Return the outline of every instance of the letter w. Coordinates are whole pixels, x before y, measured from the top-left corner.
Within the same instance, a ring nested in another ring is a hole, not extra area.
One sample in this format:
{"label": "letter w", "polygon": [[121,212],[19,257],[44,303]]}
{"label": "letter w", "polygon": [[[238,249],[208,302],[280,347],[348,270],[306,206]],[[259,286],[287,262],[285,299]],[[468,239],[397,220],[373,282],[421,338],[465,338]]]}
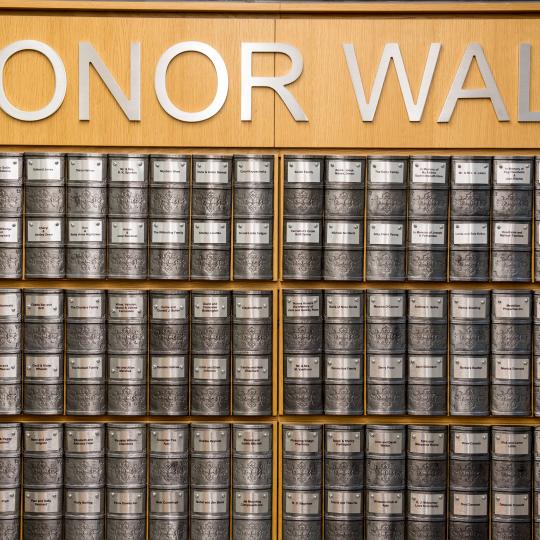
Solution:
{"label": "letter w", "polygon": [[387,43],[384,48],[373,85],[371,96],[368,103],[366,96],[353,45],[349,43],[342,43],[349,71],[359,108],[361,117],[364,122],[369,122],[373,121],[391,60],[393,60],[409,120],[414,123],[421,120],[424,109],[441,48],[441,43],[431,43],[417,101],[414,102],[409,82],[398,43]]}

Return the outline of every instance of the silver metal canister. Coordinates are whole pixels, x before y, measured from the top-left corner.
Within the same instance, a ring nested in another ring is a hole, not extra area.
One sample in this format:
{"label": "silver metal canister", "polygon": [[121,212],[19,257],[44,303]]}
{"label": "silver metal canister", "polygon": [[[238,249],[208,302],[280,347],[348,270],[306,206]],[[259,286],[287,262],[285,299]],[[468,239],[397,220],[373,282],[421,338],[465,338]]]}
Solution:
{"label": "silver metal canister", "polygon": [[326,489],[360,490],[364,485],[364,425],[332,425],[325,425],[324,483]]}
{"label": "silver metal canister", "polygon": [[407,459],[407,488],[427,491],[446,491],[447,483],[448,431],[446,426],[413,425],[409,425],[407,430],[408,436]]}
{"label": "silver metal canister", "polygon": [[397,490],[404,490],[406,486],[406,427],[395,425],[367,425],[366,430],[366,487],[370,489]]}
{"label": "silver metal canister", "polygon": [[407,537],[412,539],[415,538],[446,538],[446,489],[437,491],[425,490],[415,490],[409,489],[408,494],[407,529]]}
{"label": "silver metal canister", "polygon": [[101,488],[105,486],[106,477],[105,468],[105,425],[97,423],[88,424],[70,423],[65,425],[64,434],[64,484],[66,488]]}
{"label": "silver metal canister", "polygon": [[[408,228],[407,279],[415,281],[446,281],[447,267],[447,222],[446,218],[437,220],[433,219],[410,218]],[[423,191],[430,193],[427,189]]]}
{"label": "silver metal canister", "polygon": [[63,484],[63,424],[24,424],[23,429],[23,476],[25,489],[43,488],[52,489],[61,489]]}
{"label": "silver metal canister", "polygon": [[492,325],[491,330],[492,354],[519,354],[530,355],[532,344],[531,334],[532,300],[530,291],[504,290],[492,291]]}
{"label": "silver metal canister", "polygon": [[77,488],[66,488],[64,494],[64,540],[84,540],[101,539],[105,538],[105,488],[95,488],[79,487]]}
{"label": "silver metal canister", "polygon": [[450,426],[450,458],[449,463],[450,489],[458,491],[487,493],[490,485],[490,428],[486,426]]}
{"label": "silver metal canister", "polygon": [[323,263],[323,276],[325,280],[362,281],[364,264],[364,233],[363,220],[357,218],[348,220],[331,218],[325,218],[325,223]]}
{"label": "silver metal canister", "polygon": [[190,475],[190,483],[193,497],[195,489],[219,489],[228,490],[231,479],[230,467],[231,463],[231,429],[229,424],[206,424],[192,423],[191,428],[190,441],[191,449],[190,456],[191,460]]}
{"label": "silver metal canister", "polygon": [[273,254],[274,162],[274,155],[235,155],[234,160],[233,180],[234,188],[234,238],[233,271],[234,279],[272,280],[273,274]]}
{"label": "silver metal canister", "polygon": [[148,429],[150,458],[149,484],[151,489],[156,488],[164,489],[185,488],[189,487],[189,424],[150,424]]}
{"label": "silver metal canister", "polygon": [[450,200],[451,198],[450,212],[451,218],[489,218],[491,203],[491,192],[492,158],[488,156],[453,156],[452,161]]}
{"label": "silver metal canister", "polygon": [[397,415],[406,413],[406,368],[407,360],[405,354],[368,354],[366,362],[367,374],[367,384],[366,393],[368,414],[379,415]]}
{"label": "silver metal canister", "polygon": [[72,353],[67,352],[66,357],[66,415],[104,415],[107,411],[107,391],[106,380],[107,356],[103,353],[96,354]]}
{"label": "silver metal canister", "polygon": [[404,280],[406,276],[405,252],[406,250],[406,230],[405,219],[395,220],[391,220],[387,218],[372,218],[368,217],[367,222],[366,277],[368,280],[387,281],[397,281]]}
{"label": "silver metal canister", "polygon": [[142,424],[131,424],[109,423],[106,428],[107,432],[106,455],[107,464],[106,468],[107,472],[106,483],[109,488],[145,488],[147,482],[146,465],[146,450],[147,446],[146,435],[146,426]]}
{"label": "silver metal canister", "polygon": [[307,490],[283,489],[282,530],[282,536],[283,540],[292,540],[304,537],[315,540],[322,540],[322,490]]}
{"label": "silver metal canister", "polygon": [[0,478],[0,486],[2,489],[7,488],[19,488],[21,484],[21,429],[21,424],[15,423],[5,423],[0,425],[0,466],[2,474]]}
{"label": "silver metal canister", "polygon": [[110,216],[108,224],[108,278],[134,279],[144,279],[147,274],[147,222],[145,218],[119,218]]}
{"label": "silver metal canister", "polygon": [[0,220],[0,277],[7,278],[22,278],[22,243],[17,240],[22,237],[23,176],[23,153],[0,153],[0,213],[4,219]]}
{"label": "silver metal canister", "polygon": [[25,154],[25,168],[26,172],[25,185],[26,243],[25,275],[30,278],[62,278],[65,274],[65,240],[64,236],[65,206],[65,154],[49,153]]}
{"label": "silver metal canister", "polygon": [[466,537],[467,533],[474,538],[489,538],[489,496],[488,492],[471,493],[460,491],[450,491],[449,498],[449,511],[448,534],[449,540],[458,540]]}
{"label": "silver metal canister", "polygon": [[178,154],[151,154],[149,158],[149,180],[150,184],[149,207],[149,216],[155,218],[187,218],[189,214],[189,191],[191,174],[190,169],[190,156]]}
{"label": "silver metal canister", "polygon": [[218,217],[230,220],[231,212],[232,161],[232,156],[222,155],[192,155],[192,192],[191,215],[201,218],[209,218]]}
{"label": "silver metal canister", "polygon": [[525,491],[505,491],[493,490],[491,495],[492,499],[491,526],[491,536],[493,540],[516,540],[520,538],[526,538],[530,537],[532,533],[531,510],[531,493],[530,489]]}
{"label": "silver metal canister", "polygon": [[409,180],[410,184],[408,206],[408,216],[416,218],[422,217],[439,218],[446,218],[448,211],[448,194],[450,171],[450,158],[443,156],[426,156],[416,155],[410,157],[409,166]]}
{"label": "silver metal canister", "polygon": [[273,297],[271,291],[234,291],[232,299],[233,309],[233,325],[232,329],[233,351],[233,414],[250,415],[270,415],[272,410],[273,310]]}
{"label": "silver metal canister", "polygon": [[107,487],[106,539],[126,538],[133,540],[145,540],[146,536],[146,487],[134,488],[117,488]]}
{"label": "silver metal canister", "polygon": [[205,540],[212,539],[229,540],[230,536],[230,503],[229,490],[221,488],[204,489],[200,489],[192,487],[191,492],[190,508],[191,512],[190,517],[190,540]]}
{"label": "silver metal canister", "polygon": [[286,216],[284,219],[283,242],[283,278],[293,280],[313,280],[322,279],[322,252],[323,230],[322,219],[312,218],[293,219]]}
{"label": "silver metal canister", "polygon": [[148,213],[148,156],[141,154],[108,154],[108,178],[109,182],[108,189],[109,216],[114,217],[146,218]]}
{"label": "silver metal canister", "polygon": [[[534,443],[533,444],[533,489],[536,491],[540,491],[540,428],[536,426],[533,430]],[[538,517],[540,518],[540,514]]]}
{"label": "silver metal canister", "polygon": [[0,489],[0,535],[5,540],[19,540],[20,536],[20,488],[8,488],[6,489]]}
{"label": "silver metal canister", "polygon": [[286,414],[321,414],[323,410],[323,371],[323,298],[322,291],[312,290],[283,290],[283,321],[284,407]]}
{"label": "silver metal canister", "polygon": [[62,492],[62,488],[29,488],[23,490],[23,527],[22,538],[25,540],[32,540],[36,538],[46,538],[52,540],[62,540],[63,536],[63,521],[62,517],[63,513]]}
{"label": "silver metal canister", "polygon": [[380,217],[405,218],[407,214],[407,199],[406,195],[408,178],[408,158],[403,156],[383,156],[367,156],[367,218]]}
{"label": "silver metal canister", "polygon": [[106,278],[106,236],[107,190],[106,184],[107,174],[107,156],[102,154],[67,154],[67,198],[66,249],[66,276],[76,278]]}
{"label": "silver metal canister", "polygon": [[202,220],[194,216],[192,220],[191,243],[191,278],[203,280],[228,280],[230,277],[230,220],[226,219],[208,219]]}
{"label": "silver metal canister", "polygon": [[454,415],[469,416],[485,416],[489,415],[490,408],[489,391],[490,384],[489,383],[490,363],[488,354],[479,355],[459,354],[452,354],[450,357],[450,414]]}
{"label": "silver metal canister", "polygon": [[492,430],[491,467],[491,483],[492,489],[500,490],[517,491],[530,489],[532,478],[531,460],[532,454],[532,434],[529,426],[493,426]]}
{"label": "silver metal canister", "polygon": [[489,277],[489,217],[481,219],[475,218],[450,218],[450,250],[449,277],[450,281],[487,281]]}
{"label": "silver metal canister", "polygon": [[471,355],[486,354],[490,352],[490,310],[491,300],[489,291],[452,290],[450,294],[450,346],[452,354],[467,354]]}
{"label": "silver metal canister", "polygon": [[184,415],[188,414],[189,340],[189,315],[190,297],[188,291],[150,291],[150,360],[151,364],[150,375],[150,414],[171,415]]}
{"label": "silver metal canister", "polygon": [[22,306],[21,302],[22,292],[18,289],[3,289],[0,293],[0,413],[5,414],[19,414],[22,408],[21,367],[22,332]]}
{"label": "silver metal canister", "polygon": [[321,490],[323,481],[323,471],[322,464],[323,431],[321,425],[284,424],[282,428],[282,485],[284,489]]}
{"label": "silver metal canister", "polygon": [[188,239],[189,230],[188,219],[155,219],[153,218],[149,220],[149,243],[150,247],[149,262],[149,277],[156,279],[189,279],[189,262]]}
{"label": "silver metal canister", "polygon": [[325,156],[325,178],[324,211],[325,217],[350,219],[359,217],[363,223],[364,209],[366,158],[358,156],[341,155]]}
{"label": "silver metal canister", "polygon": [[0,222],[0,278],[22,278],[22,216],[23,194],[23,155],[18,153],[0,153],[0,213],[3,218]]}
{"label": "silver metal canister", "polygon": [[492,225],[491,275],[491,281],[531,282],[531,276],[532,238],[531,219],[517,219],[505,220],[493,218]]}
{"label": "silver metal canister", "polygon": [[368,489],[365,494],[366,502],[365,508],[366,522],[366,540],[405,540],[405,510],[406,494],[404,490],[388,490]]}
{"label": "silver metal canister", "polygon": [[232,493],[232,502],[233,506],[232,515],[232,521],[233,537],[236,539],[247,539],[251,537],[255,534],[262,540],[270,540],[272,537],[272,489],[247,489],[233,488]]}

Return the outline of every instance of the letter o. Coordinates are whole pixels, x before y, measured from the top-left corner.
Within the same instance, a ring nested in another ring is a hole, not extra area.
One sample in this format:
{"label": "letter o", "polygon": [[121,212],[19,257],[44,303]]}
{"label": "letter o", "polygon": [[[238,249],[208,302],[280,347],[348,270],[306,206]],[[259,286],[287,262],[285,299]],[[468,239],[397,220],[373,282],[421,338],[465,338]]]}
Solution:
{"label": "letter o", "polygon": [[[155,74],[155,90],[158,101],[166,112],[175,119],[187,122],[199,122],[210,118],[219,112],[226,100],[228,92],[228,72],[224,61],[220,54],[212,47],[206,43],[195,41],[188,41],[175,44],[165,51],[158,61]],[[213,100],[208,107],[200,111],[194,112],[188,112],[184,111],[173,104],[168,95],[166,87],[166,75],[169,64],[175,57],[185,52],[197,52],[206,56],[212,63],[216,72],[217,78],[217,84],[216,93]]]}
{"label": "letter o", "polygon": [[[67,76],[64,64],[59,56],[51,47],[44,43],[36,40],[20,40],[10,44],[4,48],[0,50],[0,108],[7,114],[16,119],[29,122],[41,120],[50,116],[56,112],[62,104],[66,94],[67,86]],[[5,93],[3,76],[5,65],[8,59],[15,54],[25,50],[33,50],[45,55],[53,67],[55,79],[55,88],[53,97],[47,105],[39,110],[31,111],[24,111],[14,106],[8,99]]]}

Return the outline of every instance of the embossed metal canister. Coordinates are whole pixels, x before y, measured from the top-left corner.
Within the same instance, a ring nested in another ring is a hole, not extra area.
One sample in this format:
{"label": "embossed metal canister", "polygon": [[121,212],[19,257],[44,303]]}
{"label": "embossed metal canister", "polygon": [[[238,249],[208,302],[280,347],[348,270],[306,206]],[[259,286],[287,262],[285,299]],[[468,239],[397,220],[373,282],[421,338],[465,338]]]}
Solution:
{"label": "embossed metal canister", "polygon": [[284,194],[284,216],[292,218],[322,218],[324,205],[323,183],[324,179],[324,157],[313,155],[285,155],[284,160],[285,189]]}
{"label": "embossed metal canister", "polygon": [[364,249],[364,236],[363,221],[359,219],[348,219],[350,220],[325,218],[323,274],[325,280],[362,281],[364,263],[363,259]]}
{"label": "embossed metal canister", "polygon": [[21,424],[15,423],[5,423],[0,425],[0,466],[2,473],[0,480],[0,488],[19,488],[21,483],[21,444]]}
{"label": "embossed metal canister", "polygon": [[146,450],[147,446],[146,435],[146,426],[142,424],[131,424],[107,423],[106,468],[107,472],[106,483],[109,489],[126,488],[144,488],[146,484]]}
{"label": "embossed metal canister", "polygon": [[341,155],[325,156],[325,179],[324,212],[326,218],[360,219],[363,224],[364,210],[365,183],[366,157]]}
{"label": "embossed metal canister", "polygon": [[273,276],[273,219],[269,218],[263,219],[241,219],[235,215],[234,230],[234,246],[233,265],[234,279],[265,280],[271,280]]}
{"label": "embossed metal canister", "polygon": [[363,361],[364,339],[364,295],[362,291],[339,290],[326,290],[325,296],[324,340],[325,360],[325,413],[330,414],[363,414]]}
{"label": "embossed metal canister", "polygon": [[[439,220],[432,219],[430,220],[415,218],[409,220],[408,229],[407,279],[417,281],[446,281],[447,259],[447,245],[446,218]],[[428,189],[423,191],[429,193]]]}
{"label": "embossed metal canister", "polygon": [[62,540],[63,536],[63,519],[62,488],[25,488],[23,492],[23,532],[22,536],[24,540],[32,540],[38,538],[46,538],[52,540]]}
{"label": "embossed metal canister", "polygon": [[395,425],[367,425],[366,430],[366,487],[376,489],[406,489],[406,469],[405,465],[406,449],[406,427]]}
{"label": "embossed metal canister", "polygon": [[368,489],[365,494],[366,502],[365,508],[366,522],[366,532],[365,536],[366,540],[405,540],[405,491],[401,490],[389,490]]}
{"label": "embossed metal canister", "polygon": [[322,219],[309,218],[295,219],[284,217],[283,244],[283,278],[293,280],[313,280],[322,279],[322,242],[323,232]]}
{"label": "embossed metal canister", "polygon": [[70,415],[101,415],[107,412],[107,387],[106,383],[107,369],[107,355],[103,353],[96,354],[72,353],[67,352],[66,357],[66,413]]}
{"label": "embossed metal canister", "polygon": [[421,538],[446,538],[446,490],[431,491],[425,490],[414,490],[410,489],[408,492],[407,537],[411,540]]}
{"label": "embossed metal canister", "polygon": [[487,281],[489,277],[489,217],[483,219],[471,218],[450,218],[450,250],[449,277],[450,281]]}
{"label": "embossed metal canister", "polygon": [[205,280],[228,280],[230,277],[230,220],[218,219],[213,219],[202,220],[194,217],[192,221],[191,244],[191,278]]}
{"label": "embossed metal canister", "polygon": [[299,489],[320,489],[322,485],[322,456],[323,434],[321,425],[284,424],[282,431],[282,484],[284,488]]}
{"label": "embossed metal canister", "polygon": [[492,158],[488,156],[453,156],[452,160],[451,181],[451,199],[450,212],[452,218],[465,218],[469,217],[484,218],[489,218],[491,203],[491,188]]}
{"label": "embossed metal canister", "polygon": [[323,410],[323,386],[322,382],[323,346],[323,303],[322,291],[310,290],[283,290],[283,337],[284,409],[287,414],[321,414]]}
{"label": "embossed metal canister", "polygon": [[63,424],[23,424],[23,471],[24,487],[30,489],[38,488],[61,489],[63,484]]}
{"label": "embossed metal canister", "polygon": [[516,416],[529,416],[531,413],[531,390],[530,386],[531,368],[531,359],[529,355],[514,355],[508,354],[492,354],[491,369],[491,413],[495,415]]}
{"label": "embossed metal canister", "polygon": [[0,489],[0,534],[3,540],[19,540],[20,536],[20,487]]}
{"label": "embossed metal canister", "polygon": [[66,488],[64,494],[64,540],[92,540],[96,539],[100,540],[105,538],[105,488],[98,488],[79,487],[77,488]]}
{"label": "embossed metal canister", "polygon": [[532,450],[532,434],[529,426],[493,426],[492,433],[491,485],[493,490],[500,490],[517,491],[530,489],[532,478],[531,462]]}
{"label": "embossed metal canister", "polygon": [[188,395],[189,359],[189,291],[150,291],[150,413],[162,415],[188,415],[189,405]]}
{"label": "embossed metal canister", "polygon": [[460,540],[467,537],[478,538],[489,538],[489,524],[488,520],[489,514],[489,499],[488,492],[471,493],[460,491],[450,491],[449,498],[449,511],[448,534],[449,540]]}
{"label": "embossed metal canister", "polygon": [[490,414],[489,383],[489,375],[490,371],[489,358],[488,354],[480,355],[452,354],[450,358],[450,414],[454,415],[471,416],[485,416]]}
{"label": "embossed metal canister", "polygon": [[381,218],[368,218],[367,223],[367,236],[366,241],[367,245],[366,258],[366,277],[368,280],[387,281],[400,281],[406,278],[405,250],[406,242],[406,234],[405,219],[399,220],[392,220]]}
{"label": "embossed metal canister", "polygon": [[462,491],[488,492],[490,483],[490,428],[486,426],[450,426],[450,490]]}
{"label": "embossed metal canister", "polygon": [[271,424],[234,424],[232,435],[232,484],[235,488],[258,489],[271,489],[273,472],[272,462],[273,458],[273,432]]}
{"label": "embossed metal canister", "polygon": [[534,539],[537,540],[540,536],[540,492],[535,490],[533,493],[533,504],[534,526]]}
{"label": "embossed metal canister", "polygon": [[445,491],[447,484],[447,426],[409,425],[408,430],[407,469],[407,488],[430,491]]}
{"label": "embossed metal canister", "polygon": [[327,489],[361,489],[364,485],[364,425],[325,425],[324,484]]}
{"label": "embossed metal canister", "polygon": [[406,195],[408,176],[408,158],[403,156],[368,156],[367,161],[367,217],[382,217],[405,218],[407,214],[407,199]]}
{"label": "embossed metal canister", "polygon": [[49,153],[27,153],[25,157],[25,169],[26,173],[25,184],[26,246],[25,269],[25,275],[30,278],[62,278],[65,274],[65,242],[64,233],[65,211],[65,159],[64,154]]}
{"label": "embossed metal canister", "polygon": [[16,240],[21,237],[22,231],[23,181],[23,155],[19,153],[0,153],[0,213],[4,219],[0,220],[0,277],[7,278],[22,278],[22,242]]}
{"label": "embossed metal canister", "polygon": [[406,413],[406,355],[376,354],[368,354],[366,362],[367,372],[367,384],[366,393],[368,414],[379,415],[397,415]]}
{"label": "embossed metal canister", "polygon": [[363,539],[364,520],[363,519],[363,489],[349,490],[341,490],[325,488],[325,513],[324,520],[325,538],[329,540],[340,536],[348,538]]}
{"label": "embossed metal canister", "polygon": [[270,415],[272,410],[273,322],[273,299],[271,291],[233,291],[233,367],[232,408],[233,414],[246,415]]}
{"label": "embossed metal canister", "polygon": [[22,306],[21,302],[22,292],[18,289],[3,289],[0,293],[0,413],[5,414],[20,414],[22,407],[21,368],[22,332]]}
{"label": "embossed metal canister", "polygon": [[190,156],[179,154],[151,154],[149,158],[149,181],[150,185],[149,204],[149,216],[155,218],[187,218],[189,214],[189,190],[191,173],[190,168]]}
{"label": "embossed metal canister", "polygon": [[428,156],[416,155],[410,157],[409,166],[409,179],[410,183],[408,207],[408,216],[416,218],[421,217],[446,218],[448,211],[448,193],[450,170],[450,158],[443,156]]}
{"label": "embossed metal canister", "polygon": [[231,214],[232,157],[225,155],[192,155],[192,193],[191,214],[199,218],[212,218],[216,217],[229,219]]}
{"label": "embossed metal canister", "polygon": [[315,540],[321,540],[322,536],[322,493],[321,489],[315,490],[284,489],[282,501],[283,508],[282,513],[282,534],[283,540],[293,540],[303,537]]}
{"label": "embossed metal canister", "polygon": [[533,448],[533,487],[535,491],[540,491],[540,428],[536,426],[533,430],[534,443]]}
{"label": "embossed metal canister", "polygon": [[274,155],[268,155],[246,154],[244,155],[235,155],[233,159],[234,215],[241,218],[273,218],[274,212]]}
{"label": "embossed metal canister", "polygon": [[106,236],[107,190],[106,184],[107,174],[107,156],[102,154],[67,154],[67,198],[66,249],[66,276],[76,278],[101,278],[106,277]]}
{"label": "embossed metal canister", "polygon": [[141,154],[108,154],[108,178],[109,182],[108,191],[109,216],[116,217],[146,218],[148,213],[148,156]]}
{"label": "embossed metal canister", "polygon": [[64,484],[66,488],[100,488],[105,486],[106,477],[105,464],[105,425],[97,423],[87,424],[70,423],[65,425],[64,434]]}
{"label": "embossed metal canister", "polygon": [[229,509],[230,503],[229,493],[228,489],[196,489],[192,487],[190,505],[190,540],[229,540],[230,536],[230,513]]}
{"label": "embossed metal canister", "polygon": [[533,158],[524,156],[510,157],[498,156],[493,159],[494,175],[492,201],[493,238],[492,253],[492,281],[531,281],[531,255],[533,183]]}
{"label": "embossed metal canister", "polygon": [[530,489],[525,491],[505,491],[493,490],[491,495],[492,499],[491,524],[491,536],[493,540],[517,540],[521,538],[530,538],[532,533],[531,510],[531,493]]}
{"label": "embossed metal canister", "polygon": [[272,537],[272,489],[247,489],[233,488],[232,493],[232,501],[233,505],[232,518],[233,538],[241,540],[248,539],[254,535],[262,540],[270,540]]}
{"label": "embossed metal canister", "polygon": [[150,255],[149,262],[149,277],[156,279],[189,279],[189,273],[188,230],[189,232],[188,219],[149,219],[149,226]]}
{"label": "embossed metal canister", "polygon": [[107,487],[106,539],[128,538],[131,540],[145,540],[146,536],[146,488],[117,488]]}
{"label": "embossed metal canister", "polygon": [[452,354],[468,354],[473,355],[490,353],[490,309],[491,299],[489,291],[453,290],[450,294],[450,346]]}
{"label": "embossed metal canister", "polygon": [[191,457],[190,482],[191,488],[227,488],[230,484],[230,460],[231,452],[230,445],[231,429],[229,424],[206,424],[192,423],[191,428],[190,440],[191,448],[190,458]]}
{"label": "embossed metal canister", "polygon": [[144,279],[147,274],[147,223],[146,219],[139,219],[110,217],[108,224],[108,274],[109,278],[133,279]]}
{"label": "embossed metal canister", "polygon": [[532,297],[529,291],[517,290],[497,290],[492,292],[492,325],[491,330],[492,354],[531,354],[532,341],[531,336]]}

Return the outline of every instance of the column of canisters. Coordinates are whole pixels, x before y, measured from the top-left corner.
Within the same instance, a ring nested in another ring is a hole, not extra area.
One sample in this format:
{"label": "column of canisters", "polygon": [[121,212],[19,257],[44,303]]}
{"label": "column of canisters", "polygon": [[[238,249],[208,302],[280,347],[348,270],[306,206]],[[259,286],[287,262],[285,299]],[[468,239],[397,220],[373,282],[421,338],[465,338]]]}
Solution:
{"label": "column of canisters", "polygon": [[148,335],[147,320],[147,292],[138,290],[117,290],[108,292],[108,318],[107,325],[108,341],[108,376],[107,408],[108,414],[117,415],[145,415],[147,398],[146,386],[147,374]]}
{"label": "column of canisters", "polygon": [[408,364],[407,411],[409,415],[428,415],[432,416],[445,415],[447,411],[447,371],[448,333],[447,292],[430,290],[410,290],[408,296],[408,322],[407,326],[408,344]]}
{"label": "column of canisters", "polygon": [[107,199],[107,156],[102,154],[67,154],[66,159],[67,180],[66,199],[67,216],[66,223],[66,278],[93,278],[98,279],[106,277],[106,247]]}
{"label": "column of canisters", "polygon": [[283,258],[282,267],[284,279],[303,279],[318,280],[322,279],[322,240],[324,197],[323,182],[324,156],[284,156],[283,225]]}
{"label": "column of canisters", "polygon": [[230,280],[230,258],[231,244],[230,240],[231,212],[232,156],[209,156],[193,155],[192,160],[192,193],[191,208],[192,224],[191,247],[191,279],[218,280]]}
{"label": "column of canisters", "polygon": [[189,252],[188,248],[189,230],[189,199],[190,173],[190,156],[171,154],[152,154],[149,159],[149,271],[148,275],[150,279],[189,279]]}
{"label": "column of canisters", "polygon": [[410,186],[408,200],[408,242],[407,265],[407,279],[417,281],[446,281],[447,269],[447,231],[448,195],[450,160],[446,157],[424,156],[415,156],[410,158],[409,165],[410,169],[409,176]]}
{"label": "column of canisters", "polygon": [[491,197],[491,179],[492,161],[490,157],[462,156],[452,158],[450,220],[450,246],[449,277],[450,281],[489,281],[489,240]]}
{"label": "column of canisters", "polygon": [[274,187],[274,155],[247,155],[235,155],[233,161],[233,174],[234,196],[233,210],[234,216],[234,235],[233,276],[235,280],[241,279],[258,280],[271,280],[273,276],[273,249]]}
{"label": "column of canisters", "polygon": [[498,156],[493,159],[492,221],[491,280],[496,281],[531,282],[532,234],[533,176],[533,157],[510,157]]}
{"label": "column of canisters", "polygon": [[107,413],[107,329],[106,325],[107,307],[106,291],[94,290],[65,290],[66,302],[66,415],[100,415]]}
{"label": "column of canisters", "polygon": [[263,416],[272,414],[273,331],[272,325],[273,303],[272,291],[233,291],[232,296],[233,309],[232,344],[233,357],[232,362],[232,414],[237,415]]}
{"label": "column of canisters", "polygon": [[23,425],[23,480],[24,484],[23,495],[23,538],[28,539],[49,538],[53,540],[60,540],[63,536],[63,448],[63,438],[64,426],[60,424],[34,424],[28,423]]}
{"label": "column of canisters", "polygon": [[407,384],[407,297],[405,291],[391,290],[367,290],[366,295],[367,300],[366,311],[366,359],[367,381],[366,397],[367,403],[367,413],[375,415],[390,415],[406,414],[407,408],[406,388]]}
{"label": "column of canisters", "polygon": [[122,279],[144,279],[147,275],[147,236],[148,196],[148,156],[135,154],[110,154],[108,161],[108,177],[109,181],[108,190],[109,219],[108,226],[109,230],[108,239],[108,277]]}
{"label": "column of canisters", "polygon": [[450,292],[449,302],[450,322],[450,414],[454,415],[475,416],[488,416],[490,412],[490,361],[490,316],[491,298],[490,291],[454,290]]}
{"label": "column of canisters", "polygon": [[230,413],[230,376],[231,332],[231,295],[229,291],[192,291],[191,329],[191,415],[204,415],[225,416]]}
{"label": "column of canisters", "polygon": [[191,449],[190,484],[191,489],[190,506],[190,540],[206,540],[210,538],[220,538],[224,540],[229,539],[230,519],[231,453],[231,427],[227,424],[191,424]]}
{"label": "column of canisters", "polygon": [[323,280],[334,280],[362,281],[364,273],[364,263],[363,259],[364,245],[364,190],[365,158],[361,157],[335,156],[326,156],[324,168],[324,236],[323,259]]}
{"label": "column of canisters", "polygon": [[21,278],[23,261],[22,252],[23,248],[22,244],[23,228],[22,218],[23,202],[23,155],[18,153],[0,153],[0,274],[0,278]]}
{"label": "column of canisters", "polygon": [[64,292],[59,289],[25,289],[24,294],[24,360],[23,410],[24,414],[59,415],[64,413]]}
{"label": "column of canisters", "polygon": [[144,540],[146,536],[146,521],[147,449],[147,430],[145,424],[129,424],[109,423],[106,427],[107,440],[106,447],[106,489],[107,493],[106,508],[106,538],[128,538],[132,540]]}
{"label": "column of canisters", "polygon": [[188,538],[189,488],[189,424],[150,424],[148,428],[149,442],[149,538],[153,539],[168,538],[179,539]]}
{"label": "column of canisters", "polygon": [[232,522],[233,538],[247,538],[254,537],[260,540],[270,540],[272,536],[272,526],[273,462],[273,428],[271,424],[234,424],[232,431]]}
{"label": "column of canisters", "polygon": [[105,529],[105,480],[106,476],[105,457],[105,425],[100,423],[86,424],[71,423],[65,425],[64,432],[64,540],[85,540],[89,538],[104,539]]}
{"label": "column of canisters", "polygon": [[319,290],[283,290],[283,405],[285,414],[322,414],[324,409],[322,373],[323,351],[323,293]]}
{"label": "column of canisters", "polygon": [[65,219],[65,159],[64,154],[42,153],[31,154],[27,153],[24,160],[25,166],[25,205],[26,229],[25,274],[26,278],[63,278],[65,274],[65,235],[64,231]]}
{"label": "column of canisters", "polygon": [[361,415],[364,411],[363,387],[364,331],[364,295],[363,291],[339,290],[333,289],[324,291],[324,363],[325,367],[324,380],[324,414]]}
{"label": "column of canisters", "polygon": [[289,539],[302,537],[309,538],[320,538],[322,529],[323,450],[323,433],[321,425],[282,424],[282,496],[283,504],[282,513],[283,517],[282,524],[283,539]]}
{"label": "column of canisters", "polygon": [[22,376],[21,369],[22,365],[21,354],[23,345],[22,294],[19,289],[3,289],[0,293],[0,408],[0,414],[7,415],[13,415],[20,414],[22,410]]}
{"label": "column of canisters", "polygon": [[324,475],[325,499],[324,527],[327,538],[363,538],[364,520],[364,425],[325,425]]}
{"label": "column of canisters", "polygon": [[149,325],[150,368],[149,372],[150,380],[150,386],[149,407],[151,415],[187,415],[189,411],[189,319],[190,296],[188,291],[183,291],[161,290],[163,291],[150,291],[149,302],[150,306]]}
{"label": "column of canisters", "polygon": [[379,156],[369,156],[367,162],[367,191],[366,250],[366,279],[371,280],[386,280],[403,281],[406,276],[406,240],[408,161],[406,157]]}
{"label": "column of canisters", "polygon": [[0,500],[2,503],[2,509],[0,523],[0,537],[6,540],[20,540],[21,491],[21,425],[16,423],[0,424],[0,465],[3,472],[0,478]]}

